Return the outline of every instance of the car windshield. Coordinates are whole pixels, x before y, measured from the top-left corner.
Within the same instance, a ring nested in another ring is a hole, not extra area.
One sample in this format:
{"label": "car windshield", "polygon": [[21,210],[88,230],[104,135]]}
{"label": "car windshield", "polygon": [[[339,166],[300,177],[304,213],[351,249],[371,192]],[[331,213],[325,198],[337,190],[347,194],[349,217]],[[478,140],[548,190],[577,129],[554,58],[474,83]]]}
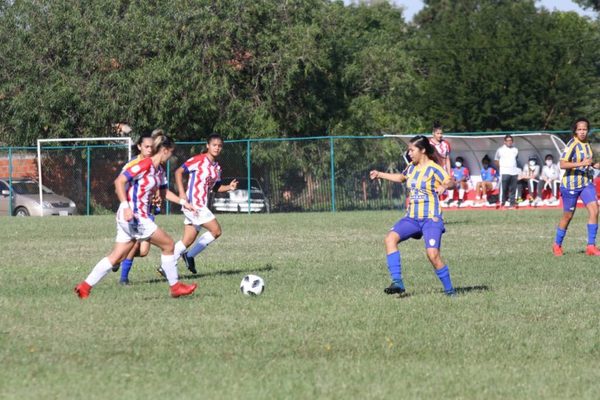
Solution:
{"label": "car windshield", "polygon": [[[39,186],[37,182],[29,181],[25,182],[21,181],[22,182],[13,182],[13,190],[18,194],[39,194]],[[42,185],[42,190],[44,194],[52,194],[53,192],[48,188]]]}

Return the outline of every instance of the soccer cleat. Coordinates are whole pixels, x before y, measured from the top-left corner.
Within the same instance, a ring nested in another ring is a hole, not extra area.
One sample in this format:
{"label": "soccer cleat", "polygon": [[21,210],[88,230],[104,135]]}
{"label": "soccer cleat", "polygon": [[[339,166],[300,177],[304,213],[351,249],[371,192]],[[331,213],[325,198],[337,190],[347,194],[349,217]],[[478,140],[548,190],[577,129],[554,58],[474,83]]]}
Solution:
{"label": "soccer cleat", "polygon": [[562,246],[557,244],[558,243],[554,243],[552,249],[554,255],[557,256],[562,256],[563,254]]}
{"label": "soccer cleat", "polygon": [[112,270],[112,272],[117,272],[120,268],[120,263],[119,263],[115,265],[113,265]]}
{"label": "soccer cleat", "polygon": [[453,289],[449,291],[445,291],[445,295],[449,297],[453,297],[451,298],[457,297],[457,294],[455,290]]}
{"label": "soccer cleat", "polygon": [[389,287],[385,288],[384,291],[387,294],[401,294],[405,293],[405,288],[400,284],[396,282],[392,282]]}
{"label": "soccer cleat", "polygon": [[92,286],[90,286],[87,282],[83,281],[81,283],[77,285],[74,289],[74,291],[77,295],[79,298],[84,299],[89,297]]}
{"label": "soccer cleat", "polygon": [[170,293],[172,297],[176,298],[189,295],[193,293],[197,287],[197,284],[186,285],[186,284],[180,282],[176,282],[173,286],[170,287]]}
{"label": "soccer cleat", "polygon": [[166,279],[166,275],[162,267],[158,267],[156,270],[158,274],[162,277]]}
{"label": "soccer cleat", "polygon": [[189,257],[186,252],[182,252],[181,256],[185,264],[187,269],[194,274],[198,274],[195,266],[195,260],[193,257]]}
{"label": "soccer cleat", "polygon": [[594,245],[587,245],[586,250],[586,255],[593,256],[600,256],[600,249],[599,249]]}
{"label": "soccer cleat", "polygon": [[130,281],[127,279],[121,279],[119,282],[120,285],[124,285],[125,286],[130,285]]}

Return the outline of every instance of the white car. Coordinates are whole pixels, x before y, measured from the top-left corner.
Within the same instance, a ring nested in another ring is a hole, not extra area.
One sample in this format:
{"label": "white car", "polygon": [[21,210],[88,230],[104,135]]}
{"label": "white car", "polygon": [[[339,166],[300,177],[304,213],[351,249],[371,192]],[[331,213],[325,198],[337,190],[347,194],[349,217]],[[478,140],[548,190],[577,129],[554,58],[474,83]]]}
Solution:
{"label": "white car", "polygon": [[[57,194],[45,186],[42,186],[42,204],[40,207],[39,198],[39,183],[31,179],[14,179],[10,181],[7,179],[0,179],[0,215],[27,216],[42,216],[54,215],[65,216],[77,214],[76,205],[72,200]],[[11,205],[10,188],[9,183],[12,183],[12,203]],[[12,209],[9,213],[9,211],[12,205]]]}
{"label": "white car", "polygon": [[248,182],[247,178],[222,178],[222,184],[227,185],[234,179],[238,180],[237,189],[229,192],[220,192],[212,193],[212,197],[210,207],[213,211],[222,212],[234,212],[247,213],[250,208],[250,212],[270,212],[270,206],[268,200],[259,183],[256,179],[250,179],[250,196],[248,196]]}

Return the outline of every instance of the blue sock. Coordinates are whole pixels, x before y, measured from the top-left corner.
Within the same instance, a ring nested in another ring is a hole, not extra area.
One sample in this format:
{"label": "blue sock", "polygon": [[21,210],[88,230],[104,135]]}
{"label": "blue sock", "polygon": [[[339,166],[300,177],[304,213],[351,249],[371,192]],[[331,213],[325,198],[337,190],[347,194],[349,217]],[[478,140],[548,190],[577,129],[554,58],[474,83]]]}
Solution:
{"label": "blue sock", "polygon": [[438,270],[438,269],[435,270],[436,274],[440,280],[444,288],[444,290],[446,294],[450,294],[454,293],[454,289],[451,280],[448,266],[446,264],[444,267]]}
{"label": "blue sock", "polygon": [[404,289],[404,284],[402,278],[401,268],[401,264],[400,251],[395,252],[387,255],[387,262],[388,268],[392,281],[398,286]]}
{"label": "blue sock", "polygon": [[598,224],[587,224],[588,240],[588,245],[595,245],[596,241],[596,238],[598,230]]}
{"label": "blue sock", "polygon": [[128,279],[128,275],[133,263],[133,259],[125,259],[121,264],[121,275],[120,280],[121,282],[129,280]]}
{"label": "blue sock", "polygon": [[555,243],[559,245],[560,246],[562,246],[563,241],[566,234],[566,230],[560,229],[562,228],[557,228],[556,233]]}

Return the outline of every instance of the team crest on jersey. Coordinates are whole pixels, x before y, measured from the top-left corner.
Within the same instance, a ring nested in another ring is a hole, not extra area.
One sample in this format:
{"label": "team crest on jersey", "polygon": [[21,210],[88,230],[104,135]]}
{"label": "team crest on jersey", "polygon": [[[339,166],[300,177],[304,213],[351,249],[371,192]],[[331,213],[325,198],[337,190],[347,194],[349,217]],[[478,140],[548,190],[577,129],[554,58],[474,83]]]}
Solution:
{"label": "team crest on jersey", "polygon": [[134,165],[131,169],[131,170],[133,173],[137,173],[139,172],[141,168],[138,164]]}

